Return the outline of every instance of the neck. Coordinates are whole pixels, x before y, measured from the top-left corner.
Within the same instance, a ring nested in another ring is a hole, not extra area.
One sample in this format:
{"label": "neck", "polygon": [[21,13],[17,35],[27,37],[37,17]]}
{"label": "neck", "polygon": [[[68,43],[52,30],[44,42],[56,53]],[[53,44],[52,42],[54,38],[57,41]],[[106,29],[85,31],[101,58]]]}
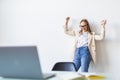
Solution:
{"label": "neck", "polygon": [[82,31],[83,33],[88,31]]}

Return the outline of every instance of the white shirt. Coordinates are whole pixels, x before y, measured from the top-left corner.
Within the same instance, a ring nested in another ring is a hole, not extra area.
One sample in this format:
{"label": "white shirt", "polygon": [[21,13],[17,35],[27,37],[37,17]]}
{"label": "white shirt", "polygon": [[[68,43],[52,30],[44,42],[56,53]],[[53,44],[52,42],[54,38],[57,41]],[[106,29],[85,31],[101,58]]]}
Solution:
{"label": "white shirt", "polygon": [[77,48],[84,47],[84,46],[88,46],[88,32],[84,32],[83,34],[78,37],[78,39]]}

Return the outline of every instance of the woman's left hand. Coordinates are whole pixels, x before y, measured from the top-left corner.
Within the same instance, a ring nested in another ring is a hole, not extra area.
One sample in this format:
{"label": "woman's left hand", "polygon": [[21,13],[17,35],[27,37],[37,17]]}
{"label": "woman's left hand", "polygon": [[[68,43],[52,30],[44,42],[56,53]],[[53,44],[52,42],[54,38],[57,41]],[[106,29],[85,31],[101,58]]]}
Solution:
{"label": "woman's left hand", "polygon": [[102,20],[101,23],[102,26],[105,27],[107,21],[106,20]]}

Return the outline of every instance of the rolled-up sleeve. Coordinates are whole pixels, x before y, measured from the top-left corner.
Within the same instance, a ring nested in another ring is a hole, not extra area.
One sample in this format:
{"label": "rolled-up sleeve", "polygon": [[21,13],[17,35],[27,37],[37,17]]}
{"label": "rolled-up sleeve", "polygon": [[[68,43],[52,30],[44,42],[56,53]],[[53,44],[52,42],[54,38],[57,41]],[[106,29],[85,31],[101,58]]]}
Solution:
{"label": "rolled-up sleeve", "polygon": [[66,28],[64,24],[64,30],[65,34],[72,36],[75,36],[75,32],[72,28],[70,31],[67,27]]}
{"label": "rolled-up sleeve", "polygon": [[95,40],[103,40],[105,37],[105,28],[102,27],[101,32],[99,35],[95,35]]}

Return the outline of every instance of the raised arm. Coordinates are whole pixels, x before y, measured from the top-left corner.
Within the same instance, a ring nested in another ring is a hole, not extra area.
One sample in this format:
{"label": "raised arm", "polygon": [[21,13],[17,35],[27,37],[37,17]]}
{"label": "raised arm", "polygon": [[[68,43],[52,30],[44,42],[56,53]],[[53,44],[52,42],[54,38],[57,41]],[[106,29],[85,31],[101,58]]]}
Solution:
{"label": "raised arm", "polygon": [[75,36],[75,31],[73,30],[69,30],[68,27],[68,23],[70,19],[70,17],[66,17],[66,20],[64,28],[64,32],[69,35],[71,36]]}
{"label": "raised arm", "polygon": [[95,35],[95,40],[100,40],[104,39],[105,35],[105,26],[107,21],[106,20],[102,20],[101,23],[102,29],[101,30],[101,34],[99,35]]}

